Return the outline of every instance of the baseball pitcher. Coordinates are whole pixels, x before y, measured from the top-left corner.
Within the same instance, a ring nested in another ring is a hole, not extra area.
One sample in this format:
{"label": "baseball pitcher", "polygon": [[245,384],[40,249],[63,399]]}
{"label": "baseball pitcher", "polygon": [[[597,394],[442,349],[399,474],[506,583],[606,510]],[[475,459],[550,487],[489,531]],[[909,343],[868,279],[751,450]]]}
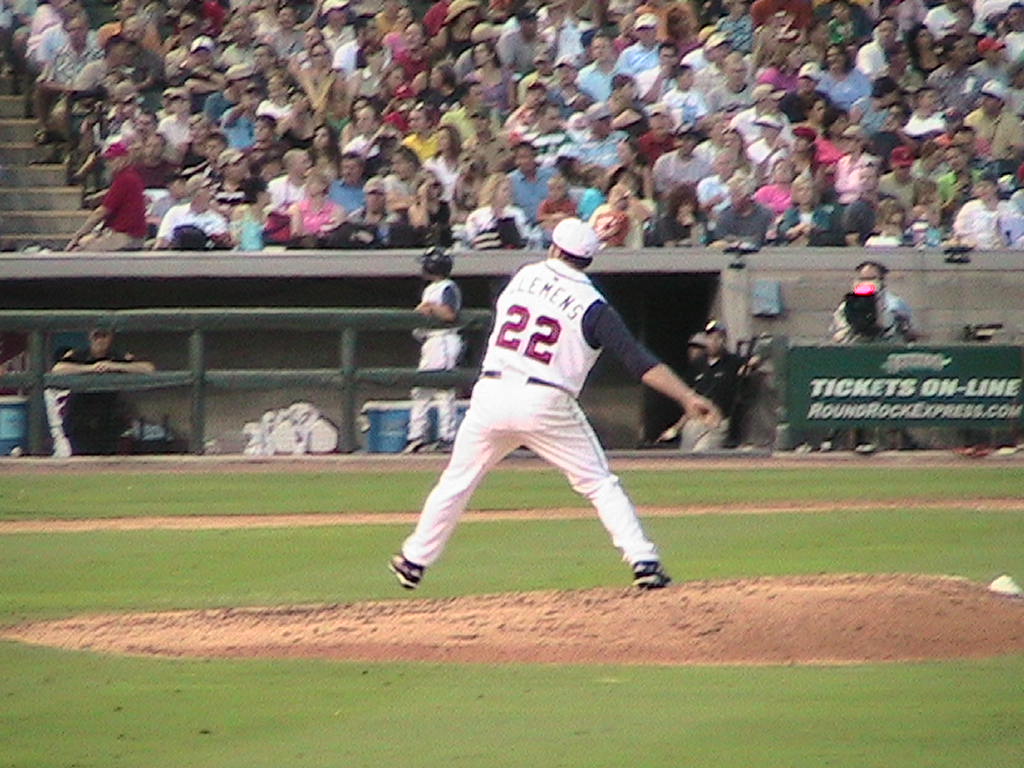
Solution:
{"label": "baseball pitcher", "polygon": [[677,401],[692,418],[716,423],[721,418],[713,403],[697,394],[634,339],[617,313],[592,284],[584,271],[601,246],[595,231],[581,220],[569,217],[555,227],[547,260],[521,267],[497,299],[494,327],[467,413],[456,436],[450,462],[426,500],[416,528],[388,565],[402,586],[411,590],[419,585],[425,570],[437,561],[478,484],[492,467],[517,447],[524,445],[565,473],[573,488],[593,504],[603,525],[633,570],[633,585],[643,589],[661,588],[670,582],[654,544],[645,535],[635,509],[616,476],[610,472],[605,453],[576,399],[600,353],[608,348],[641,382]]}

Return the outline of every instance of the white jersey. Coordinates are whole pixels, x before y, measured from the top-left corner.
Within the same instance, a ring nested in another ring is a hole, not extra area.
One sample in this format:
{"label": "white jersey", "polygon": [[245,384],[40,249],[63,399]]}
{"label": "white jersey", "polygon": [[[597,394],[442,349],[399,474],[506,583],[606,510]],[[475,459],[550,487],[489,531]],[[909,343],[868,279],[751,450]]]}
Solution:
{"label": "white jersey", "polygon": [[587,309],[596,302],[605,300],[585,274],[554,258],[522,267],[512,278],[497,300],[494,326],[482,366],[483,371],[532,378],[551,384],[577,397],[601,350],[590,347],[583,334],[583,318]]}
{"label": "white jersey", "polygon": [[[461,311],[462,306],[461,292],[458,286],[453,280],[447,278],[445,279],[428,282],[424,288],[421,297],[421,301],[437,304],[448,304],[457,313]],[[446,291],[450,291],[447,302],[445,295]]]}

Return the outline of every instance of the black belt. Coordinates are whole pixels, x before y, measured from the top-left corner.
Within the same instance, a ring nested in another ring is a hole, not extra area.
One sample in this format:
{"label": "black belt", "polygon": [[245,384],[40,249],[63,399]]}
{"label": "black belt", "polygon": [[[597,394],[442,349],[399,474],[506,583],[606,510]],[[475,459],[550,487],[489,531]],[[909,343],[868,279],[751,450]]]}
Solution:
{"label": "black belt", "polygon": [[[529,384],[549,387],[565,391],[564,390],[563,386],[534,377],[528,377],[525,382]],[[502,373],[499,371],[482,371],[481,378],[502,379]]]}

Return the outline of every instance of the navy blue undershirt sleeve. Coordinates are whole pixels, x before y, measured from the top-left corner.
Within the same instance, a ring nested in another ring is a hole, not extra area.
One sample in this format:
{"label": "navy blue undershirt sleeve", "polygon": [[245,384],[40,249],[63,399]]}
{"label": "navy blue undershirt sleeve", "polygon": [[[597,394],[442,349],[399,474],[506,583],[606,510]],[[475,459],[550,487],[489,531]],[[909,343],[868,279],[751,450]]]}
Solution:
{"label": "navy blue undershirt sleeve", "polygon": [[461,310],[461,296],[458,288],[454,284],[450,284],[443,289],[442,294],[441,303],[449,307],[457,313]]}
{"label": "navy blue undershirt sleeve", "polygon": [[605,302],[596,300],[586,311],[582,321],[582,329],[585,341],[594,349],[603,349],[609,352],[620,361],[633,376],[639,379],[649,370],[659,364],[660,360],[635,339],[616,310]]}

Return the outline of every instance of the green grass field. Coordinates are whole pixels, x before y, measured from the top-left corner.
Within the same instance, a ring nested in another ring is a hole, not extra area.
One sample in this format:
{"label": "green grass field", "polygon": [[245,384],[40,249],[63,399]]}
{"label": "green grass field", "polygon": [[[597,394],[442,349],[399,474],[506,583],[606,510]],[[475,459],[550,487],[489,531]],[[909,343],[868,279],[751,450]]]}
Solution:
{"label": "green grass field", "polygon": [[[979,661],[840,667],[733,667],[513,666],[138,659],[0,643],[0,767],[128,766],[209,768],[305,766],[492,766],[789,768],[1020,767],[1024,762],[1024,655]],[[313,528],[0,534],[0,624],[102,611],[428,598],[480,593],[625,584],[627,574],[595,518],[576,520],[469,522],[460,527],[448,552],[414,596],[397,589],[383,565],[408,528],[383,524]],[[1005,572],[1024,579],[1024,501],[1010,512],[907,508],[815,514],[730,514],[650,519],[646,524],[677,580],[820,572],[914,572],[956,574],[983,581]],[[356,474],[8,474],[0,475],[0,519],[305,512],[415,510],[434,473]],[[1022,497],[1024,466],[993,466],[922,470],[874,468],[621,472],[633,498],[641,505],[746,505],[767,502],[822,502]],[[556,473],[511,471],[492,474],[474,501],[474,508],[581,506]]]}

